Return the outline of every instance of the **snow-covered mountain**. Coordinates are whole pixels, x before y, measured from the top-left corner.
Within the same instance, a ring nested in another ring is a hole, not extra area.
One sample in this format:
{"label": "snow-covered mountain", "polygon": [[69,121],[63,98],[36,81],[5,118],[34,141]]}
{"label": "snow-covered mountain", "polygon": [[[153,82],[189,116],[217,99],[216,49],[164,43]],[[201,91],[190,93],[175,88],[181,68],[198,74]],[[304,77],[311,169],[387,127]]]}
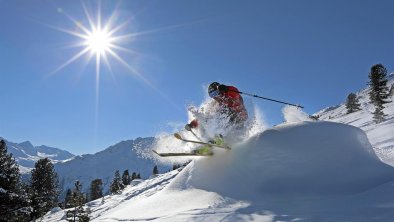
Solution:
{"label": "snow-covered mountain", "polygon": [[129,170],[131,176],[132,172],[140,173],[142,178],[146,178],[151,177],[154,165],[158,165],[160,171],[167,171],[170,167],[164,165],[155,163],[153,159],[144,157],[143,151],[151,147],[155,140],[152,136],[147,138],[138,138],[134,140],[123,141],[109,147],[104,150],[94,154],[88,154],[76,156],[67,151],[56,148],[45,146],[34,146],[28,141],[20,143],[15,143],[5,140],[7,145],[8,150],[18,162],[20,170],[24,179],[30,178],[28,177],[35,164],[39,159],[47,157],[54,163],[55,171],[58,173],[60,185],[63,193],[69,188],[74,188],[75,181],[78,180],[82,183],[84,191],[88,189],[91,181],[98,178],[103,180],[104,191],[107,191],[115,173],[116,169],[122,174],[125,169]]}
{"label": "snow-covered mountain", "polygon": [[[373,121],[373,114],[375,107],[370,103],[368,94],[370,90],[368,87],[355,93],[361,105],[361,110],[354,113],[348,114],[345,106],[345,102],[336,106],[326,108],[314,114],[314,115],[318,115],[320,120],[330,121],[348,124],[358,127],[365,131],[375,151],[382,160],[387,163],[394,166],[394,97],[392,94],[389,98],[393,102],[385,104],[384,114],[387,114],[386,121],[376,125]],[[389,88],[394,82],[394,73],[389,75],[388,80],[389,78],[388,84]]]}
{"label": "snow-covered mountain", "polygon": [[[97,153],[78,156],[68,161],[55,164],[55,169],[59,176],[60,185],[64,192],[69,188],[73,189],[75,181],[79,180],[83,185],[82,189],[86,191],[89,187],[92,180],[97,179],[102,179],[103,183],[104,191],[108,191],[109,186],[113,179],[115,171],[119,170],[121,176],[124,170],[129,170],[130,176],[133,172],[140,173],[142,178],[147,178],[151,176],[153,171],[153,167],[158,164],[151,159],[142,157],[141,152],[152,146],[154,139],[152,136],[147,138],[138,138],[134,140],[128,140],[120,142],[104,150]],[[170,169],[168,168],[170,167],[158,166],[161,171]]]}
{"label": "snow-covered mountain", "polygon": [[[232,144],[232,151],[217,149],[213,157],[197,158],[180,172],[173,171],[145,181],[135,186],[128,186],[121,194],[106,196],[104,200],[100,199],[86,204],[92,212],[90,216],[93,221],[391,221],[394,217],[394,167],[383,163],[376,155],[365,133],[358,128],[340,123],[320,121],[316,122],[301,122],[276,126],[246,140],[239,144]],[[46,214],[43,221],[65,221],[65,210]]]}
{"label": "snow-covered mountain", "polygon": [[4,139],[6,142],[9,153],[12,153],[14,158],[15,158],[19,165],[20,170],[22,174],[29,174],[34,167],[36,161],[42,158],[49,158],[53,163],[57,163],[63,161],[73,158],[75,155],[67,151],[57,148],[45,146],[44,145],[40,146],[36,146],[32,145],[29,141],[27,141],[20,143],[16,143],[8,141]]}

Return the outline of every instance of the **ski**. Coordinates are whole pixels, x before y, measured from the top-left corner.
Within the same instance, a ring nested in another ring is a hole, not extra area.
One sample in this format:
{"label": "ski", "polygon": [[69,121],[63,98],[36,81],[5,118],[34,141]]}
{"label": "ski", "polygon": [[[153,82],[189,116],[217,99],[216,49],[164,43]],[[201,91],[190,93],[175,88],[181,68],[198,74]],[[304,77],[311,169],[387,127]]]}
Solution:
{"label": "ski", "polygon": [[199,141],[191,140],[184,139],[179,133],[175,133],[174,135],[176,138],[185,142],[195,143],[198,144],[207,145],[212,147],[216,147],[230,150],[231,148],[227,146],[214,144],[210,143],[203,142]]}
{"label": "ski", "polygon": [[182,156],[213,156],[213,154],[203,154],[187,153],[159,153],[155,150],[152,150],[153,152],[154,153],[158,155],[158,156],[165,157]]}

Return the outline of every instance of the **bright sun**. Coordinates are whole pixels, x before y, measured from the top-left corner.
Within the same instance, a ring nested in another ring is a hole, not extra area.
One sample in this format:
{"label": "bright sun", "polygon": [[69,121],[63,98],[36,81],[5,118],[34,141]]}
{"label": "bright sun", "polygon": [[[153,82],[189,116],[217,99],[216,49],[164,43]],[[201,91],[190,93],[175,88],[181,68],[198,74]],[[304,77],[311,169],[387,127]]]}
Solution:
{"label": "bright sun", "polygon": [[103,55],[110,50],[113,45],[113,40],[111,37],[110,33],[106,30],[102,30],[98,29],[99,30],[95,30],[87,35],[85,43],[86,45],[92,53],[97,54]]}
{"label": "bright sun", "polygon": [[[79,21],[67,14],[62,8],[58,8],[58,12],[64,14],[74,25],[73,29],[66,29],[55,26],[49,26],[55,29],[71,35],[78,38],[79,41],[69,46],[80,48],[73,56],[51,73],[52,74],[56,73],[82,57],[86,56],[86,66],[91,60],[95,60],[96,74],[96,79],[97,91],[99,82],[101,65],[104,63],[112,74],[110,58],[126,67],[130,72],[132,74],[140,79],[148,85],[152,87],[154,86],[136,69],[126,61],[131,61],[130,59],[126,60],[120,55],[125,53],[134,57],[139,56],[138,52],[129,48],[134,39],[138,36],[153,33],[161,30],[178,27],[179,25],[172,26],[140,32],[124,33],[124,28],[129,27],[129,23],[133,17],[131,15],[129,19],[123,19],[121,24],[117,22],[121,19],[120,18],[115,8],[112,13],[104,22],[102,18],[100,7],[100,1],[98,1],[98,7],[96,17],[93,16],[82,0],[83,10],[86,16],[86,20],[82,21]],[[127,44],[128,47],[121,46]]]}
{"label": "bright sun", "polygon": [[136,55],[132,50],[123,47],[119,45],[126,42],[130,43],[130,38],[139,34],[135,33],[120,34],[121,29],[127,27],[128,20],[120,24],[116,25],[115,24],[118,17],[114,10],[112,14],[106,21],[102,21],[100,7],[98,8],[97,17],[95,18],[90,14],[85,4],[82,4],[86,17],[86,21],[82,22],[75,19],[62,10],[57,10],[61,13],[65,14],[75,25],[74,29],[65,29],[58,27],[53,27],[53,28],[72,35],[79,38],[79,41],[73,46],[77,47],[81,47],[80,51],[59,67],[53,72],[54,74],[83,56],[88,55],[86,62],[94,58],[96,65],[96,70],[97,82],[100,75],[100,68],[103,61],[111,71],[109,59],[110,56],[127,67],[130,70],[139,77],[142,76],[122,58],[118,52],[120,51]]}

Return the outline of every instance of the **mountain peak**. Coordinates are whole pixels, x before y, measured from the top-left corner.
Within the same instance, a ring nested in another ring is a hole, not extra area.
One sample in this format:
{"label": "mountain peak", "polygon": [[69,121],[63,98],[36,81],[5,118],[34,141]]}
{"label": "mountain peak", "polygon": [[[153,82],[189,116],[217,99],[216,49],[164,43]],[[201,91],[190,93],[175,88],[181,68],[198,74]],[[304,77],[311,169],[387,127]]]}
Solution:
{"label": "mountain peak", "polygon": [[25,153],[29,155],[33,156],[37,155],[37,150],[32,144],[30,141],[25,141],[23,142],[18,144],[18,146],[22,147]]}
{"label": "mountain peak", "polygon": [[29,148],[34,148],[34,147],[30,141],[25,141],[20,143],[17,145],[23,146],[24,148],[31,147]]}

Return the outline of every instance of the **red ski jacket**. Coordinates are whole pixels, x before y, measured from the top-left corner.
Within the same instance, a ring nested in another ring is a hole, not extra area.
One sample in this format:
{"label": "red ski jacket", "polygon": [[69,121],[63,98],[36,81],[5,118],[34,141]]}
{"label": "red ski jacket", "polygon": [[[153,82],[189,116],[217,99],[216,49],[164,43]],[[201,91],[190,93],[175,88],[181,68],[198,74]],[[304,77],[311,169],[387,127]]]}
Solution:
{"label": "red ski jacket", "polygon": [[227,113],[230,117],[230,121],[238,123],[243,122],[247,120],[248,116],[246,109],[244,105],[242,96],[240,95],[239,91],[236,87],[232,86],[227,86],[227,91],[220,94],[220,96],[214,98],[219,104],[223,110],[222,112]]}

